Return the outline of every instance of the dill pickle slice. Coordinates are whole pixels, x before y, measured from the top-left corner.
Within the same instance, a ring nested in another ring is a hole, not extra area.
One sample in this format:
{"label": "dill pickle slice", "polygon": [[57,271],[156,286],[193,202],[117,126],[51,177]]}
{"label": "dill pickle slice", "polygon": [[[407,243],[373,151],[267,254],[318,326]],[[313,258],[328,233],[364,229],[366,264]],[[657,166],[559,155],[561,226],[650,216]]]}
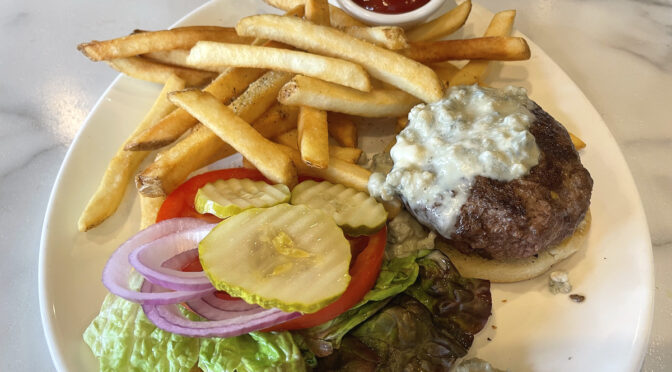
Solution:
{"label": "dill pickle slice", "polygon": [[367,194],[340,184],[333,184],[329,182],[318,182],[309,180],[301,183],[293,189],[290,203],[296,205],[306,205],[312,208],[320,209],[331,215],[339,226],[350,236],[369,235],[383,227],[387,219],[387,213],[383,206]]}
{"label": "dill pickle slice", "polygon": [[270,185],[262,181],[255,181],[248,179],[234,179],[220,180],[206,184],[198,190],[194,202],[195,209],[200,213],[210,213],[220,218],[225,218],[239,213],[247,209],[257,207],[268,207],[282,203],[288,202],[290,198],[290,193],[289,188],[285,185],[280,184]]}
{"label": "dill pickle slice", "polygon": [[342,231],[330,216],[319,210],[286,204],[281,204],[268,208],[254,208],[246,210],[219,223],[199,244],[199,257],[203,269],[215,287],[247,302],[257,304],[265,308],[275,307],[287,312],[298,311],[305,313],[315,312],[337,299],[346,289],[350,281],[349,268],[351,257],[350,246]]}

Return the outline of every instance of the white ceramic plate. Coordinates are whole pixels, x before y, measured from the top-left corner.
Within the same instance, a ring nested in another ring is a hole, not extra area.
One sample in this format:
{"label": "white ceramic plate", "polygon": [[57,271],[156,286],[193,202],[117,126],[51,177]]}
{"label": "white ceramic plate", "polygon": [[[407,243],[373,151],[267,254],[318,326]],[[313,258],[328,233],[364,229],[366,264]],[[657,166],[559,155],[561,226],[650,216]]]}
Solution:
{"label": "white ceramic plate", "polygon": [[[625,161],[612,136],[595,109],[569,77],[536,45],[530,42],[533,58],[527,62],[499,64],[491,74],[490,84],[497,86],[512,84],[524,86],[534,100],[588,144],[581,157],[595,180],[592,207],[593,222],[587,248],[557,266],[569,272],[574,291],[586,296],[585,303],[575,304],[565,295],[550,295],[545,277],[517,284],[492,286],[493,315],[489,324],[476,338],[471,354],[488,360],[498,367],[518,371],[634,371],[639,369],[646,347],[652,319],[653,279],[652,254],[648,231],[641,203]],[[45,218],[40,253],[39,290],[42,319],[46,337],[54,363],[59,371],[91,371],[97,369],[97,363],[80,336],[97,312],[106,292],[100,281],[103,265],[115,247],[138,230],[139,220],[137,200],[131,191],[115,215],[101,226],[85,234],[75,230],[78,216],[96,187],[108,160],[148,109],[161,88],[157,85],[121,76],[114,81],[95,106],[69,150],[54,186]],[[220,0],[206,4],[181,20],[178,25],[199,24],[233,25],[241,16],[274,11],[259,1]],[[476,35],[484,29],[491,16],[490,12],[476,5],[461,35]]]}

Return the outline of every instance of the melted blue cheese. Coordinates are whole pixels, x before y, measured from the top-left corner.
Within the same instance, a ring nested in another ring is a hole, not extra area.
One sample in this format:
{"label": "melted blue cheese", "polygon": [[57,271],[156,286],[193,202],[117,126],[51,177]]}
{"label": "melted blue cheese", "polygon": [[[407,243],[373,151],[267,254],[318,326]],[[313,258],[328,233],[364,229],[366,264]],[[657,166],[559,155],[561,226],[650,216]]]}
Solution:
{"label": "melted blue cheese", "polygon": [[469,191],[476,175],[502,181],[510,181],[526,174],[538,163],[539,150],[529,128],[535,117],[530,111],[531,103],[523,88],[510,87],[500,90],[485,88],[474,85],[451,88],[443,100],[430,104],[422,104],[413,108],[409,114],[409,124],[398,136],[390,154],[394,165],[388,174],[373,173],[368,185],[370,194],[384,200],[391,200],[400,195],[412,210],[428,209],[426,215],[415,213],[420,222],[434,226],[441,235],[448,237],[454,230],[455,221],[461,207],[467,200]]}

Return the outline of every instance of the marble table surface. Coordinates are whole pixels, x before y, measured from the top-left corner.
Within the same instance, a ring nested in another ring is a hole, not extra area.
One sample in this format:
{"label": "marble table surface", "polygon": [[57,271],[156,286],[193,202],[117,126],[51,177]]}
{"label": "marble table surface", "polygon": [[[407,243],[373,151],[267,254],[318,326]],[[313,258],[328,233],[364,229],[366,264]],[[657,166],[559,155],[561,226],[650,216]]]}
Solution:
{"label": "marble table surface", "polygon": [[[41,327],[37,291],[37,263],[43,217],[52,186],[68,147],[96,101],[117,74],[104,66],[91,63],[74,48],[78,43],[93,38],[115,37],[136,28],[155,29],[165,28],[191,10],[202,4],[202,0],[163,1],[153,0],[126,0],[106,1],[64,0],[56,2],[5,0],[0,3],[0,169],[0,277],[3,299],[0,303],[0,371],[54,371]],[[670,371],[672,365],[672,0],[562,0],[481,0],[482,4],[491,9],[518,8],[516,27],[542,47],[578,85],[600,113],[622,149],[640,192],[649,224],[655,262],[656,278],[654,320],[649,349],[642,370],[647,371]]]}

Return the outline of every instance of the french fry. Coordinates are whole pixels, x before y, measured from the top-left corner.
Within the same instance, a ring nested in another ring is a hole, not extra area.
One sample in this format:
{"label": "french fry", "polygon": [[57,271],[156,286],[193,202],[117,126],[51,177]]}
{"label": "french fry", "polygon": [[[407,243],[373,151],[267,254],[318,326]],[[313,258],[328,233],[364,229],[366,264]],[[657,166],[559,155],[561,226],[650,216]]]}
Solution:
{"label": "french fry", "polygon": [[[349,163],[356,163],[361,156],[362,150],[354,147],[344,147],[329,145],[329,153],[330,157],[335,157],[340,159]],[[298,150],[298,131],[294,129],[274,137],[273,141]]]}
{"label": "french fry", "polygon": [[456,66],[449,62],[443,62],[439,63],[431,64],[429,66],[434,70],[441,81],[447,84],[457,73],[460,69]]}
{"label": "french fry", "polygon": [[407,48],[409,47],[403,28],[392,26],[365,27],[357,26],[349,26],[347,27],[341,28],[342,31],[354,37],[391,50],[397,50]]}
{"label": "french fry", "polygon": [[[147,150],[152,150],[160,148],[174,142],[188,130],[199,122],[180,107],[176,109],[164,117],[159,121],[128,141],[125,149],[134,151]],[[212,94],[226,104],[230,103],[243,92],[244,92],[248,85],[260,77],[264,72],[264,70],[249,68],[228,68],[207,86],[204,90]]]}
{"label": "french fry", "polygon": [[177,66],[166,65],[141,57],[129,57],[127,58],[114,59],[107,62],[112,68],[129,76],[142,80],[165,84],[169,80],[172,75],[176,75],[185,81],[187,86],[200,86],[212,80],[216,75],[216,73]]}
{"label": "french fry", "polygon": [[346,162],[338,158],[330,157],[329,167],[325,168],[316,168],[308,166],[302,161],[299,151],[283,145],[277,144],[292,160],[296,166],[299,174],[308,176],[321,178],[328,181],[345,185],[364,192],[368,192],[368,182],[371,172],[366,169],[354,164]]}
{"label": "french fry", "polygon": [[573,144],[576,150],[580,150],[586,147],[586,143],[578,137],[577,136],[570,132],[569,133],[570,137]]}
{"label": "french fry", "polygon": [[[136,188],[145,195],[154,197],[167,195],[186,179],[192,172],[227,156],[234,154],[235,150],[207,128],[199,124],[195,126],[194,130],[165,152],[136,177]],[[266,73],[254,82],[233,102],[229,106],[239,117],[248,122],[253,122],[263,114],[276,101],[275,97],[282,86],[291,79],[292,75],[282,72],[271,71]],[[260,133],[265,136],[270,136],[262,130],[268,129],[259,127]]]}
{"label": "french fry", "polygon": [[367,117],[390,117],[406,115],[411,108],[420,102],[417,98],[398,90],[375,90],[368,93],[312,78],[303,76],[296,76],[282,88],[278,95],[278,101],[287,105],[300,105],[313,107],[327,111],[331,111]]}
{"label": "french fry", "polygon": [[276,102],[273,106],[272,106],[262,115],[253,122],[252,126],[266,137],[269,138],[275,137],[290,130],[294,130],[297,128],[297,124],[299,112],[299,107],[295,106],[287,106]]}
{"label": "french fry", "polygon": [[326,168],[329,164],[329,151],[327,121],[327,113],[324,111],[301,105],[298,120],[298,144],[302,159],[307,165],[317,168]]}
{"label": "french fry", "polygon": [[297,51],[268,47],[210,42],[198,42],[191,50],[187,61],[191,66],[198,67],[228,66],[262,68],[302,74],[364,91],[371,91],[371,85],[368,75],[362,67],[349,61]]}
{"label": "french fry", "polygon": [[[327,112],[306,106],[300,106],[299,111],[299,116],[297,124],[297,138],[295,142],[301,154],[301,158],[307,165],[318,168],[324,168],[328,167],[330,154],[327,124]],[[305,9],[305,19],[316,24],[324,26],[330,26],[329,11],[329,6],[327,0],[306,0]],[[371,88],[369,81],[369,91]]]}
{"label": "french fry", "polygon": [[[171,50],[153,52],[141,55],[143,57],[155,62],[171,65],[179,66],[184,67],[191,67],[187,62],[187,58],[189,54],[189,50],[179,49]],[[205,68],[201,70],[214,72],[219,73],[223,72],[229,67],[225,67],[217,66],[219,67]]]}
{"label": "french fry", "polygon": [[339,8],[331,5],[329,6],[330,12],[330,22],[332,26],[340,28],[357,26],[358,27],[365,27],[365,24],[357,20]]}
{"label": "french fry", "polygon": [[[145,152],[130,152],[123,150],[123,144],[110,162],[96,191],[87,204],[78,221],[78,231],[86,231],[98,225],[104,221],[116,211],[122,200],[127,186],[137,168],[149,153]],[[140,124],[136,128],[134,133],[139,132],[174,108],[165,96],[170,92],[184,88],[185,81],[173,75],[166,83],[152,107]]]}
{"label": "french fry", "polygon": [[297,183],[296,169],[293,165],[291,159],[272,142],[264,137],[249,124],[238,116],[229,108],[211,94],[196,89],[169,93],[170,101],[186,110],[219,137],[254,164],[266,178],[275,182],[285,184],[291,187]]}
{"label": "french fry", "polygon": [[408,124],[408,121],[409,123],[408,117],[399,117],[397,120],[395,127],[395,134],[399,134]]}
{"label": "french fry", "polygon": [[138,192],[138,196],[140,201],[141,218],[140,227],[141,230],[146,228],[155,223],[156,223],[156,219],[161,206],[165,200],[165,197],[157,197],[153,198],[145,196]]}
{"label": "french fry", "polygon": [[450,60],[493,60],[506,61],[525,60],[530,58],[530,49],[525,39],[517,37],[483,37],[481,38],[450,40],[446,40],[426,42],[412,43],[409,48],[399,51],[402,55],[422,63],[427,63],[440,62]]}
{"label": "french fry", "polygon": [[443,86],[434,72],[428,67],[388,50],[360,40],[330,27],[315,25],[310,22],[293,17],[285,17],[274,15],[258,15],[244,18],[239,21],[236,27],[237,32],[244,36],[252,36],[276,40],[312,52],[345,59],[362,65],[371,76],[393,85],[404,91],[427,102],[433,102],[443,98]]}
{"label": "french fry", "polygon": [[[464,85],[470,85],[481,82],[485,75],[488,65],[488,61],[480,61],[471,61],[461,68],[460,70],[449,83],[449,86]],[[488,27],[484,35],[486,37],[503,36],[507,36],[511,34],[516,13],[515,10],[507,10],[495,14]]]}
{"label": "french fry", "polygon": [[358,137],[357,127],[350,117],[340,113],[330,112],[328,115],[328,127],[329,135],[332,137],[342,146],[354,148],[357,147]]}
{"label": "french fry", "polygon": [[437,40],[451,34],[464,25],[470,13],[472,5],[470,0],[467,0],[439,17],[429,22],[417,26],[406,32],[406,36],[407,40],[412,42]]}
{"label": "french fry", "polygon": [[[340,27],[358,26],[362,27],[366,25],[358,21],[339,8],[331,5],[329,5],[330,22],[332,26],[342,28]],[[305,5],[305,0],[263,0],[268,4],[276,8],[286,11]]]}
{"label": "french fry", "polygon": [[239,36],[232,28],[211,26],[192,26],[152,32],[140,32],[119,38],[105,41],[94,41],[80,44],[77,48],[86,56],[94,61],[112,60],[122,58],[131,57],[152,52],[176,49],[190,49],[197,41],[204,40],[235,43],[250,43],[253,39]]}
{"label": "french fry", "polygon": [[316,24],[329,26],[330,24],[329,5],[327,0],[305,0],[305,18],[310,21]]}
{"label": "french fry", "polygon": [[243,157],[242,160],[242,167],[248,169],[252,169],[256,170],[256,168],[250,161]]}

